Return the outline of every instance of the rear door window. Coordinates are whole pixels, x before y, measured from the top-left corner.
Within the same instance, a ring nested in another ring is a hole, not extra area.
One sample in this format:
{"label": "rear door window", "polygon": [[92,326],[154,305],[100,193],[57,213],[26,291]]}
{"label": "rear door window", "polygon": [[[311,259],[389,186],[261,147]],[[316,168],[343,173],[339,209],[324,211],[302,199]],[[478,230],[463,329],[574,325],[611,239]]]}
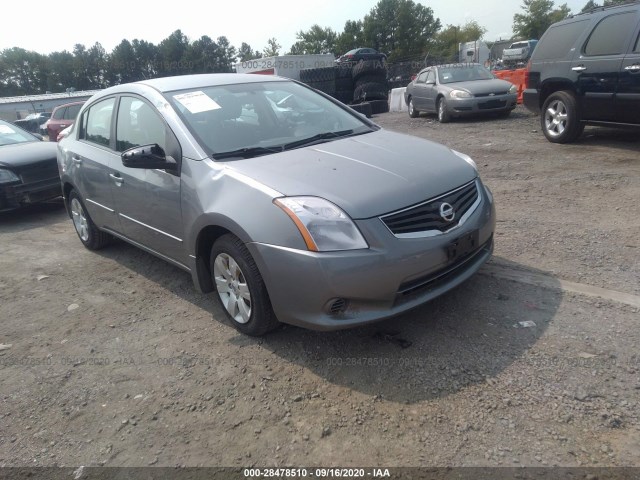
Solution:
{"label": "rear door window", "polygon": [[542,40],[537,46],[535,50],[534,56],[536,60],[549,60],[566,58],[569,52],[574,46],[579,37],[587,26],[590,20],[585,19],[573,22],[550,27],[544,35]]}
{"label": "rear door window", "polygon": [[609,16],[599,22],[589,37],[584,49],[584,54],[588,56],[617,55],[627,52],[628,42],[630,35],[636,24],[636,12],[625,12],[618,14]]}
{"label": "rear door window", "polygon": [[78,104],[80,105],[72,105],[68,107],[67,106],[66,112],[64,116],[64,119],[71,120],[75,120],[82,106],[82,105]]}
{"label": "rear door window", "polygon": [[64,118],[64,115],[67,109],[66,107],[62,107],[64,108],[59,108],[53,113],[52,118],[56,120],[60,120]]}

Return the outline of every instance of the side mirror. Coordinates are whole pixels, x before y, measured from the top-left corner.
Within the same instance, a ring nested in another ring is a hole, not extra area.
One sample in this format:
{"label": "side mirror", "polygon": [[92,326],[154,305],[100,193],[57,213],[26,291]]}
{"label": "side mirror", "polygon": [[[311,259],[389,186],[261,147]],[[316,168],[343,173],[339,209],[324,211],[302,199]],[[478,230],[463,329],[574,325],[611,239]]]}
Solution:
{"label": "side mirror", "polygon": [[146,145],[130,148],[122,153],[121,157],[123,165],[128,168],[151,169],[162,169],[174,171],[177,170],[177,164],[173,158],[167,157],[163,149],[157,144]]}

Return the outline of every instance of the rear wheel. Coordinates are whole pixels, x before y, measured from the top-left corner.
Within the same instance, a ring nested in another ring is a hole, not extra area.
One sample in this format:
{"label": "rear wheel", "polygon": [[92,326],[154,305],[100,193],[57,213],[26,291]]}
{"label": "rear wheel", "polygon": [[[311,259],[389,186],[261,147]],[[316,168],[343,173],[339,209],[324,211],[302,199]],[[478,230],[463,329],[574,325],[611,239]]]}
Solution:
{"label": "rear wheel", "polygon": [[93,222],[85,208],[80,196],[76,190],[71,190],[68,197],[71,216],[77,234],[84,246],[91,250],[98,250],[103,248],[111,242],[112,237],[108,234],[99,230]]}
{"label": "rear wheel", "polygon": [[584,124],[580,122],[580,115],[575,96],[572,92],[566,91],[560,91],[554,93],[547,98],[542,107],[541,123],[541,127],[545,136],[550,142],[557,143],[568,143],[577,139],[582,133],[584,129]]}
{"label": "rear wheel", "polygon": [[262,335],[276,328],[280,324],[274,314],[264,282],[251,255],[241,240],[230,233],[219,238],[214,244],[211,252],[210,267],[219,302],[234,327],[241,332],[249,335],[256,336]]}

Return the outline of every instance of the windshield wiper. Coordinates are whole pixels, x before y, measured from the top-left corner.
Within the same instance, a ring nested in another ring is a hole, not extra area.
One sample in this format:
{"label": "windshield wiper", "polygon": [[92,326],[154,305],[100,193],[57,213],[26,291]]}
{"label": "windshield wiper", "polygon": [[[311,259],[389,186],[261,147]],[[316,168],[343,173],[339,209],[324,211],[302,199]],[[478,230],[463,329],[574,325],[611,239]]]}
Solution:
{"label": "windshield wiper", "polygon": [[354,130],[351,129],[347,130],[332,132],[326,132],[318,134],[308,138],[288,143],[283,145],[283,150],[293,149],[308,145],[325,140],[341,137],[349,136],[354,134]]}
{"label": "windshield wiper", "polygon": [[254,157],[282,151],[284,149],[280,146],[275,146],[273,147],[245,147],[235,150],[224,152],[216,153],[212,154],[212,157],[217,160],[236,157],[239,158],[250,158]]}

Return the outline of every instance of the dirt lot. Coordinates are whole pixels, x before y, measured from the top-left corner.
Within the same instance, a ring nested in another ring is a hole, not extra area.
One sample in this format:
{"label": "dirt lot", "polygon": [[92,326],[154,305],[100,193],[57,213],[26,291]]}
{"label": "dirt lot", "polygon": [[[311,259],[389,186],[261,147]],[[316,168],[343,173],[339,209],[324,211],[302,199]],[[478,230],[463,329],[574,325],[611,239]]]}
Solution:
{"label": "dirt lot", "polygon": [[0,466],[78,465],[137,466],[471,466],[640,466],[640,332],[638,328],[640,300],[640,142],[638,134],[588,128],[580,142],[562,147],[546,142],[535,118],[520,107],[509,119],[468,120],[440,126],[431,116],[412,119],[400,112],[377,116],[376,121],[388,129],[432,139],[473,156],[496,198],[498,217],[495,257],[478,275],[453,292],[409,314],[370,327],[335,333],[316,333],[288,326],[260,340],[239,335],[225,320],[213,297],[196,293],[187,274],[122,242],[96,254],[83,249],[59,202],[0,216]]}

